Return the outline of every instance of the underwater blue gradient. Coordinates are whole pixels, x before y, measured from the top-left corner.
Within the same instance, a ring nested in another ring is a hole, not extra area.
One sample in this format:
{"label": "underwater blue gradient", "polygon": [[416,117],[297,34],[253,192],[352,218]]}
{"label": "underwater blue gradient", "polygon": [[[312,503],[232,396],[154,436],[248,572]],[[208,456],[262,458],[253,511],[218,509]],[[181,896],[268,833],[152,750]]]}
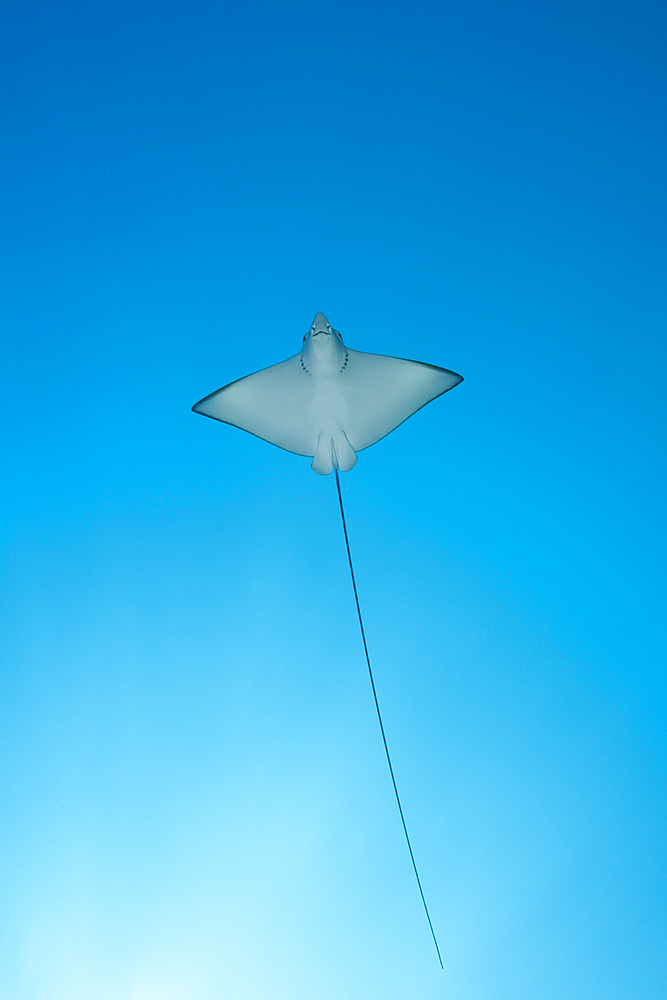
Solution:
{"label": "underwater blue gradient", "polygon": [[[667,986],[665,823],[665,559],[666,107],[665,10],[658,2],[434,5],[430,3],[97,2],[8,2],[0,6],[3,231],[2,248],[3,603],[1,620],[0,999],[5,1000],[341,1000],[432,1000],[663,1000]],[[230,381],[293,355],[319,309],[353,349],[416,359],[459,371],[466,380],[360,456],[342,489],[369,649],[404,811],[445,967],[440,970],[407,854],[372,703],[332,477],[318,477],[305,460],[189,411],[195,401]]]}

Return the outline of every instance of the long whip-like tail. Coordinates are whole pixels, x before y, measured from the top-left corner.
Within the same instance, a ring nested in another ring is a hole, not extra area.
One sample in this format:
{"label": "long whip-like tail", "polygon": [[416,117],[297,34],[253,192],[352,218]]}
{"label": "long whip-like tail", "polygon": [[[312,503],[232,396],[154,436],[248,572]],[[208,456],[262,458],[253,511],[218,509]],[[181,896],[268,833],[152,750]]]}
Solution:
{"label": "long whip-like tail", "polygon": [[344,534],[351,576],[361,633],[369,675],[374,700],[388,766],[402,824],[414,872],[431,933],[441,968],[444,968],[438,944],[430,916],[414,856],[395,778],[378,699],[367,644],[357,589],[347,530],[337,464],[334,460],[334,468]]}

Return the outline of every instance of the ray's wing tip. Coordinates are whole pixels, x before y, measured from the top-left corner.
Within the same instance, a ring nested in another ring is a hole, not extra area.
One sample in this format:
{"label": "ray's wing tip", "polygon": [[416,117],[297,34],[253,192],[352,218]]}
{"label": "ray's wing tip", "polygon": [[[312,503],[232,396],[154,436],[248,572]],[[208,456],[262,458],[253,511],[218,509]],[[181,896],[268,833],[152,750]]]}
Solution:
{"label": "ray's wing tip", "polygon": [[194,404],[191,408],[191,412],[206,416],[212,416],[205,406],[205,405],[209,398],[210,397],[205,397]]}
{"label": "ray's wing tip", "polygon": [[458,373],[452,370],[446,369],[442,370],[452,379],[452,383],[450,388],[453,388],[460,384],[464,379],[464,377]]}

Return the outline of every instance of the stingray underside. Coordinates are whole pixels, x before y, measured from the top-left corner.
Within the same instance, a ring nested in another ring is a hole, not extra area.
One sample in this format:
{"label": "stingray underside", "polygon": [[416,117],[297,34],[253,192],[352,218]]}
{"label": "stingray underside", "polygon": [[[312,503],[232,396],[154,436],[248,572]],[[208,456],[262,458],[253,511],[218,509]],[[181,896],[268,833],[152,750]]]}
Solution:
{"label": "stingray underside", "polygon": [[462,381],[462,376],[445,369],[414,361],[348,350],[343,368],[325,374],[311,375],[304,366],[300,355],[240,379],[216,391],[195,404],[194,411],[238,427],[293,453],[313,457],[313,470],[324,475],[329,474],[334,463],[343,471],[350,470],[357,461],[355,453],[377,442],[427,403]]}

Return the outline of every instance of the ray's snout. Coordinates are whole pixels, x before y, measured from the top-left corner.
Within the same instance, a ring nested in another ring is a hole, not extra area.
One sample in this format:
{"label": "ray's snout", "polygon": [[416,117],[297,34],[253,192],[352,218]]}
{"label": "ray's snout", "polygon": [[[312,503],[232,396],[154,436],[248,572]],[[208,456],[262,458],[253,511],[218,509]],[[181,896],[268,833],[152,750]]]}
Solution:
{"label": "ray's snout", "polygon": [[312,336],[316,336],[321,333],[330,334],[332,333],[332,329],[326,317],[322,312],[318,312],[313,321],[311,328],[311,332]]}

